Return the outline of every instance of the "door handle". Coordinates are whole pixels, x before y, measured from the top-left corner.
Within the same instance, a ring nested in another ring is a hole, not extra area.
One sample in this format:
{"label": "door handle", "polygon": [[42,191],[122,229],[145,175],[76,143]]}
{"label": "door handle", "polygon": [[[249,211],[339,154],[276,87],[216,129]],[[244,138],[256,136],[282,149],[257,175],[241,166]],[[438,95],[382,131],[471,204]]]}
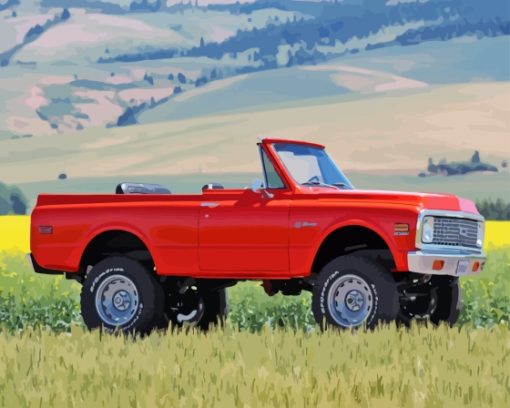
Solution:
{"label": "door handle", "polygon": [[201,205],[201,207],[215,208],[215,207],[219,206],[219,203],[211,202],[202,202]]}

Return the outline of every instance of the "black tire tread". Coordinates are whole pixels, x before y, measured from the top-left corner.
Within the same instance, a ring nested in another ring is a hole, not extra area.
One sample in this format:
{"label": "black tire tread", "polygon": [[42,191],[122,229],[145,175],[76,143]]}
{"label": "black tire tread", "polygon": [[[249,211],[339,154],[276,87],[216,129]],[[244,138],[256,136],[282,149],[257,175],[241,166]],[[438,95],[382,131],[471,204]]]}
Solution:
{"label": "black tire tread", "polygon": [[395,282],[390,272],[383,265],[372,259],[360,256],[352,255],[344,255],[336,258],[326,265],[319,274],[318,279],[314,286],[312,294],[312,312],[317,323],[324,329],[331,327],[340,327],[328,313],[323,313],[323,309],[321,299],[321,295],[328,280],[333,274],[337,273],[338,277],[348,273],[356,273],[370,284],[375,287],[377,299],[374,315],[366,324],[366,328],[372,328],[381,323],[387,323],[395,320],[399,310],[399,300]]}

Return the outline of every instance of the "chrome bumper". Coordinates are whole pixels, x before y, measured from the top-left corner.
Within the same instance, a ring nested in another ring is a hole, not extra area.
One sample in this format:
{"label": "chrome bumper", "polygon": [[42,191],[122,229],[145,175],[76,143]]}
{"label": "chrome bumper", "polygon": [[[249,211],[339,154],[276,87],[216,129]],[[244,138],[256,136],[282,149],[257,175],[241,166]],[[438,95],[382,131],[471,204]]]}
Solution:
{"label": "chrome bumper", "polygon": [[[463,276],[474,275],[478,274],[482,271],[486,258],[484,252],[475,252],[459,250],[422,250],[408,253],[408,267],[410,272],[425,274],[438,275]],[[441,269],[433,269],[433,265],[435,261],[443,261],[444,263]],[[477,270],[473,271],[476,261],[479,265]]]}

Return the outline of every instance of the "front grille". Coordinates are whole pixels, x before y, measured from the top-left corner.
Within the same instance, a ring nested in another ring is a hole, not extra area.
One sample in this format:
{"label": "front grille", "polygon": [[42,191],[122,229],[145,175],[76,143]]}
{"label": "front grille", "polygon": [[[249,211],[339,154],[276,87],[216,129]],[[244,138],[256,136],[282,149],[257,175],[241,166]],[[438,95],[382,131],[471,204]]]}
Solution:
{"label": "front grille", "polygon": [[434,232],[432,244],[452,246],[477,247],[478,223],[476,220],[458,218],[440,217],[434,217]]}

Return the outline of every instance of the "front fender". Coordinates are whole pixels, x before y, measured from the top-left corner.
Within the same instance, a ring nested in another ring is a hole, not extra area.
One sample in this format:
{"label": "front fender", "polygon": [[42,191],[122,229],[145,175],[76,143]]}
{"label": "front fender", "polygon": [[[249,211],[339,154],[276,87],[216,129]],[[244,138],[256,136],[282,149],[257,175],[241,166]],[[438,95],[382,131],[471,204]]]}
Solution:
{"label": "front fender", "polygon": [[[377,223],[367,221],[363,219],[358,218],[354,219],[345,220],[333,223],[323,230],[319,238],[314,244],[309,258],[307,264],[307,270],[312,271],[313,264],[321,246],[330,235],[335,232],[348,227],[361,227],[371,231],[382,239],[390,251],[395,264],[396,271],[408,271],[407,259],[408,247],[408,237],[402,238],[393,235],[393,228],[389,229]],[[412,236],[412,230],[408,233]],[[404,240],[406,245],[402,245]],[[411,229],[413,224],[409,225]]]}

